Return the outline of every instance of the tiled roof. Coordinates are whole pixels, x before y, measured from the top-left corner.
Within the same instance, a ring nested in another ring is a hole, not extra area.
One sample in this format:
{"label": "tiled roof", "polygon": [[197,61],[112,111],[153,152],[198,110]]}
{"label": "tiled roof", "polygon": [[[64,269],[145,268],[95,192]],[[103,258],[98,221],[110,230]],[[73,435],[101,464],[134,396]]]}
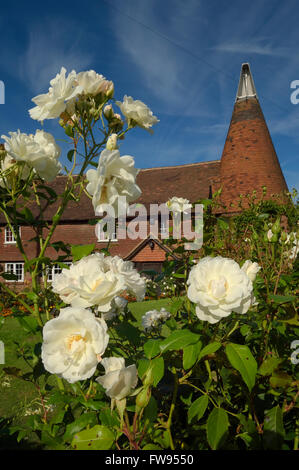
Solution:
{"label": "tiled roof", "polygon": [[[141,169],[137,177],[137,184],[141,187],[142,193],[140,197],[136,202],[143,204],[148,208],[149,204],[166,202],[170,198],[174,196],[186,198],[192,202],[196,202],[200,198],[209,198],[209,186],[219,179],[220,169],[220,161],[211,161],[183,165],[145,169]],[[61,221],[82,221],[94,218],[94,210],[90,198],[83,192],[79,202],[74,201],[70,201],[62,217]],[[66,180],[66,176],[58,176],[49,186],[53,188],[58,195],[63,193]],[[45,220],[51,220],[59,205],[58,200],[45,209],[44,216]],[[35,202],[31,202],[28,206],[34,215],[37,217],[39,212]],[[4,218],[0,214],[0,222],[4,222]],[[44,206],[45,201],[41,198],[41,202]]]}

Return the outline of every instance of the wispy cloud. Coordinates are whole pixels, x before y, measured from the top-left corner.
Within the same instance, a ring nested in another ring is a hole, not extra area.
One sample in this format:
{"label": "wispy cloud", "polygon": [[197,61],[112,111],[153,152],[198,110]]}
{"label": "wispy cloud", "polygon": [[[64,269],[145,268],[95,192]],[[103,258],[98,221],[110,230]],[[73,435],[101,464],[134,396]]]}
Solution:
{"label": "wispy cloud", "polygon": [[279,47],[273,43],[267,42],[263,38],[250,41],[233,41],[225,42],[211,48],[216,51],[225,52],[233,54],[253,54],[266,56],[281,57],[290,57],[294,55],[294,49],[285,47]]}
{"label": "wispy cloud", "polygon": [[[196,102],[197,110],[201,108],[198,104],[200,97],[204,95],[204,89],[199,89],[199,74],[203,80],[211,71],[204,69],[199,71],[199,64],[186,53],[184,45],[189,42],[193,34],[198,33],[198,23],[196,19],[200,18],[199,1],[192,1],[186,5],[181,0],[174,0],[171,4],[171,9],[163,7],[160,0],[154,0],[150,2],[141,2],[133,0],[121,5],[121,10],[113,10],[112,18],[114,29],[119,45],[128,57],[132,64],[132,74],[138,73],[144,82],[148,91],[164,105],[166,114],[174,114],[179,108],[181,113],[195,113],[190,104]],[[187,17],[180,15],[185,8]]]}
{"label": "wispy cloud", "polygon": [[24,80],[32,91],[39,92],[46,92],[49,86],[49,80],[55,76],[63,66],[69,71],[74,69],[79,71],[89,66],[92,61],[92,53],[81,45],[86,43],[81,40],[85,34],[81,25],[74,22],[56,19],[49,19],[45,23],[31,26],[29,34],[29,41],[24,53],[19,60],[19,66],[18,70],[20,79]]}

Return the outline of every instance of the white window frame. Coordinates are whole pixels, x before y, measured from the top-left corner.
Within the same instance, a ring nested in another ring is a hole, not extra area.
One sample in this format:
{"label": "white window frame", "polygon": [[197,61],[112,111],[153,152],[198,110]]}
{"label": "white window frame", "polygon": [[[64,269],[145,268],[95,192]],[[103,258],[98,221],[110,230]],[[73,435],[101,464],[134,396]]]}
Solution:
{"label": "white window frame", "polygon": [[[15,244],[17,243],[11,230],[9,226],[6,226],[5,229],[5,234],[4,243],[7,244]],[[18,227],[19,235],[21,238],[21,227]]]}
{"label": "white window frame", "polygon": [[160,227],[160,233],[161,237],[163,235],[167,235],[169,238],[169,225],[167,228],[167,223],[166,223],[162,221],[161,220]]}
{"label": "white window frame", "polygon": [[[54,278],[55,280],[55,275],[59,274],[61,273],[63,268],[57,264],[56,263],[52,266],[47,268],[47,282],[53,282]],[[70,261],[64,261],[63,264],[68,265],[68,266],[72,264],[72,262]]]}
{"label": "white window frame", "polygon": [[[5,273],[13,274],[17,276],[18,276],[19,273],[17,271],[17,266],[21,266],[21,278],[16,280],[6,280],[6,282],[24,282],[24,263],[20,262],[8,262],[10,263],[5,263]],[[11,268],[13,269],[9,269],[9,266],[13,267]]]}
{"label": "white window frame", "polygon": [[113,234],[111,239],[107,238],[103,238],[103,239],[99,237],[99,234],[101,237],[102,233],[104,236],[106,233],[107,232],[103,231],[101,226],[99,223],[98,228],[98,233],[97,231],[98,239],[97,241],[100,243],[106,243],[110,241],[111,242],[116,242],[118,241],[117,236],[117,227],[115,227],[115,230]]}

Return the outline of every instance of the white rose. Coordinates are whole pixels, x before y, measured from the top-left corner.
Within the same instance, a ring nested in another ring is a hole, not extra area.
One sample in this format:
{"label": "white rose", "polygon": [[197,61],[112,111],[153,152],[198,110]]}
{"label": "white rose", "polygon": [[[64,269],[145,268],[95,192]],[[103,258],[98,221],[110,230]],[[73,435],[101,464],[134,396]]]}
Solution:
{"label": "white rose", "polygon": [[141,193],[139,186],[135,182],[138,171],[134,166],[134,159],[130,156],[120,156],[119,150],[115,150],[111,151],[106,149],[102,151],[97,170],[91,169],[87,171],[86,176],[89,182],[86,187],[87,192],[93,196],[92,203],[95,210],[103,211],[106,209],[101,204],[110,204],[114,208],[116,217],[118,214],[118,200],[119,196],[125,196],[127,203],[137,200]]}
{"label": "white rose", "polygon": [[241,269],[245,272],[251,281],[253,282],[256,278],[257,273],[259,272],[261,268],[258,264],[258,263],[250,261],[251,260],[246,260]]}
{"label": "white rose", "polygon": [[105,81],[106,84],[106,80],[104,76],[95,72],[94,70],[91,70],[87,71],[81,72],[77,74],[77,81],[79,86],[81,86],[84,94],[89,94],[95,96],[100,92],[104,84]]}
{"label": "white rose", "polygon": [[192,208],[192,205],[188,199],[176,197],[175,196],[166,202],[167,207],[170,211],[176,213],[187,213],[188,209]]}
{"label": "white rose", "polygon": [[295,260],[296,259],[299,252],[299,240],[297,237],[297,233],[295,232],[291,232],[293,233],[288,234],[285,244],[292,244],[293,246],[286,252],[286,256],[291,260]]}
{"label": "white rose", "polygon": [[96,318],[92,312],[87,309],[68,307],[61,310],[59,316],[47,322],[43,328],[42,359],[45,369],[49,372],[60,376],[71,383],[90,378],[95,372],[98,362],[98,357],[103,355],[106,349],[109,339],[107,332],[107,326],[104,320]]}
{"label": "white rose", "polygon": [[0,136],[5,140],[5,149],[10,157],[19,162],[25,163],[31,167],[33,167],[39,176],[49,182],[53,180],[57,175],[61,168],[61,164],[58,161],[61,151],[60,147],[56,144],[54,137],[49,133],[47,133],[42,130],[37,130],[35,134],[36,135],[21,133],[19,129],[17,132],[9,132],[10,138],[4,135]]}
{"label": "white rose", "polygon": [[121,276],[125,285],[125,289],[130,293],[136,296],[137,301],[143,300],[145,293],[146,289],[146,285],[145,280],[138,272],[134,267],[134,264],[130,261],[125,261],[118,256],[111,257],[107,256],[109,257],[105,257],[104,262],[106,263],[107,269],[111,270],[116,276]]}
{"label": "white rose", "polygon": [[102,318],[106,321],[110,320],[116,317],[121,313],[123,313],[128,301],[122,297],[118,296],[112,300],[111,304],[111,308],[108,312],[104,313],[102,313]]}
{"label": "white rose", "polygon": [[59,117],[65,110],[67,102],[72,99],[83,91],[81,86],[78,85],[76,72],[73,69],[66,78],[66,69],[62,66],[60,73],[50,81],[50,87],[48,93],[39,95],[33,98],[32,100],[37,106],[28,110],[31,118],[42,122],[45,119],[51,119]]}
{"label": "white rose", "polygon": [[49,182],[53,181],[58,174],[62,167],[59,161],[58,161],[61,151],[60,147],[56,143],[54,137],[49,133],[47,133],[42,130],[37,130],[34,136],[34,141],[39,147],[39,155],[36,159],[31,162],[40,177],[46,181]]}
{"label": "white rose", "polygon": [[234,260],[218,256],[214,258],[206,257],[200,260],[196,265],[192,267],[187,283],[189,285],[187,293],[189,299],[196,304],[196,313],[199,319],[211,323],[215,323],[234,312],[242,314],[246,313],[252,304],[253,300],[253,287],[252,282],[247,275]]}
{"label": "white rose", "polygon": [[120,108],[122,112],[127,119],[129,124],[135,124],[142,128],[146,129],[150,132],[152,132],[151,127],[159,121],[156,116],[154,116],[152,111],[140,100],[133,100],[133,98],[129,96],[125,95],[122,102],[117,101],[116,103]]}
{"label": "white rose", "polygon": [[112,299],[124,291],[126,287],[124,277],[115,272],[110,269],[102,253],[96,253],[83,258],[71,265],[69,269],[64,268],[60,274],[56,275],[52,284],[53,291],[59,295],[64,302],[73,306],[86,308],[92,306],[98,306],[100,311],[107,312],[111,309],[111,303]]}
{"label": "white rose", "polygon": [[163,307],[160,311],[156,310],[149,311],[145,313],[146,314],[142,316],[142,325],[145,330],[149,331],[156,327],[160,326],[162,322],[166,321],[172,315],[164,308]]}
{"label": "white rose", "polygon": [[121,400],[130,394],[137,384],[138,380],[137,370],[135,365],[125,367],[125,362],[124,358],[111,357],[107,358],[104,358],[101,362],[105,369],[105,375],[96,379],[96,381],[102,385],[105,389],[108,396],[112,399]]}
{"label": "white rose", "polygon": [[113,82],[108,80],[104,80],[101,84],[99,88],[99,92],[103,93],[108,98],[112,98],[114,93],[114,86]]}

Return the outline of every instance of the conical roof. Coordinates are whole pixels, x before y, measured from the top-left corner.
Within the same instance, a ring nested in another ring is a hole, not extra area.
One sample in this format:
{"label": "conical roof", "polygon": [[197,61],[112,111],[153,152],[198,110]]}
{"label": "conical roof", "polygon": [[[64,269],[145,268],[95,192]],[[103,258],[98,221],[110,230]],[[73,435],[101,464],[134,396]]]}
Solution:
{"label": "conical roof", "polygon": [[[274,194],[280,194],[288,190],[270,134],[259,102],[249,64],[242,64],[239,84],[231,120],[221,159],[220,171],[222,191],[221,200],[227,207],[227,212],[235,212],[240,195],[252,194],[253,190],[257,190],[257,196],[261,195],[263,186],[267,187],[267,198]],[[235,208],[229,209],[233,202]]]}

